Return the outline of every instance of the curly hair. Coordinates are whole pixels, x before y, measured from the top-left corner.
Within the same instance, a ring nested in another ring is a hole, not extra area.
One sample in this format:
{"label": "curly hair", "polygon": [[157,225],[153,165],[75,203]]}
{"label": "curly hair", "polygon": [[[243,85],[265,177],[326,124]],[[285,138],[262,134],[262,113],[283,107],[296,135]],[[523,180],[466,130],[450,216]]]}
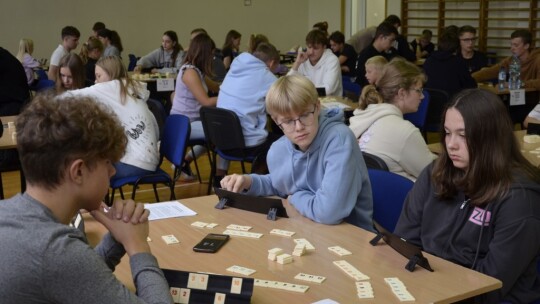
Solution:
{"label": "curly hair", "polygon": [[82,159],[91,169],[95,167],[97,161],[106,159],[116,162],[122,157],[125,152],[127,141],[124,130],[115,114],[89,97],[75,97],[71,95],[57,96],[50,94],[38,94],[25,110],[16,119],[17,137],[17,148],[26,179],[29,184],[40,186],[50,190],[55,188],[63,182],[66,170],[73,160]]}

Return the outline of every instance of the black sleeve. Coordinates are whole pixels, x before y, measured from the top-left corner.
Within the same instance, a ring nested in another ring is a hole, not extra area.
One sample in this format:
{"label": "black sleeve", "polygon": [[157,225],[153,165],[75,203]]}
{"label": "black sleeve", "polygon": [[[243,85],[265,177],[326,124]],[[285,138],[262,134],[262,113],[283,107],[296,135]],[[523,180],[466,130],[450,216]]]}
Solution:
{"label": "black sleeve", "polygon": [[366,61],[370,58],[368,54],[365,52],[361,52],[357,60],[355,69],[356,71],[356,78],[355,82],[361,86],[363,87],[369,83],[365,76],[366,72],[365,69],[365,65]]}
{"label": "black sleeve", "polygon": [[400,35],[396,38],[396,40],[398,44],[398,55],[404,58],[409,61],[413,62],[416,61],[416,55],[410,47],[408,42],[407,41],[404,36]]}

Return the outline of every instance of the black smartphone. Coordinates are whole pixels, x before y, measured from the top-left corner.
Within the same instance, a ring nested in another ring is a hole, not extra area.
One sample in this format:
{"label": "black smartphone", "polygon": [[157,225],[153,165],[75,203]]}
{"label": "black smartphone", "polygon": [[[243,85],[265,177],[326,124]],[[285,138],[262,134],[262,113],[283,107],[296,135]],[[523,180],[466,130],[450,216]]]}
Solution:
{"label": "black smartphone", "polygon": [[219,234],[215,234],[211,233],[206,236],[197,244],[193,247],[193,250],[197,252],[212,253],[214,253],[218,251],[220,247],[222,247],[228,240],[230,236],[229,235]]}

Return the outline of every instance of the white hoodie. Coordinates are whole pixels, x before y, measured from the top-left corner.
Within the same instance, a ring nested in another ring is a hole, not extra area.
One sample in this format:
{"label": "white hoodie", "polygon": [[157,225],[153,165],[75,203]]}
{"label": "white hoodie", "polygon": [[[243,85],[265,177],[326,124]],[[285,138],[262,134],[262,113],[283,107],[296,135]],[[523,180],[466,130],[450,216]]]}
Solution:
{"label": "white hoodie", "polygon": [[388,166],[390,171],[401,175],[415,181],[421,172],[436,156],[430,152],[419,130],[408,120],[404,120],[402,112],[393,104],[384,103],[382,104],[371,104],[364,110],[358,109],[354,111],[354,116],[350,118],[350,128],[358,139],[359,145],[361,150],[374,155],[378,156],[383,159]]}
{"label": "white hoodie", "polygon": [[311,80],[312,83],[317,87],[324,87],[328,96],[342,96],[343,92],[342,83],[341,67],[338,58],[334,55],[330,49],[325,49],[325,50],[319,61],[313,66],[308,59],[298,67],[298,71],[290,70],[288,74],[299,74],[304,76]]}

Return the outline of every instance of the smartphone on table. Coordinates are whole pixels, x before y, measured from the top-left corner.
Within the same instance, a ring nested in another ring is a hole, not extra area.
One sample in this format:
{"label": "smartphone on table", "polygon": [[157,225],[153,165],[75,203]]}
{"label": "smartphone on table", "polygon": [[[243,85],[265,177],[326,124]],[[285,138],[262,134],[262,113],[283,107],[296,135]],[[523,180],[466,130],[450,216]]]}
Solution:
{"label": "smartphone on table", "polygon": [[211,233],[206,236],[197,244],[193,247],[193,250],[197,252],[211,253],[215,253],[216,252],[228,241],[230,236],[228,235]]}

